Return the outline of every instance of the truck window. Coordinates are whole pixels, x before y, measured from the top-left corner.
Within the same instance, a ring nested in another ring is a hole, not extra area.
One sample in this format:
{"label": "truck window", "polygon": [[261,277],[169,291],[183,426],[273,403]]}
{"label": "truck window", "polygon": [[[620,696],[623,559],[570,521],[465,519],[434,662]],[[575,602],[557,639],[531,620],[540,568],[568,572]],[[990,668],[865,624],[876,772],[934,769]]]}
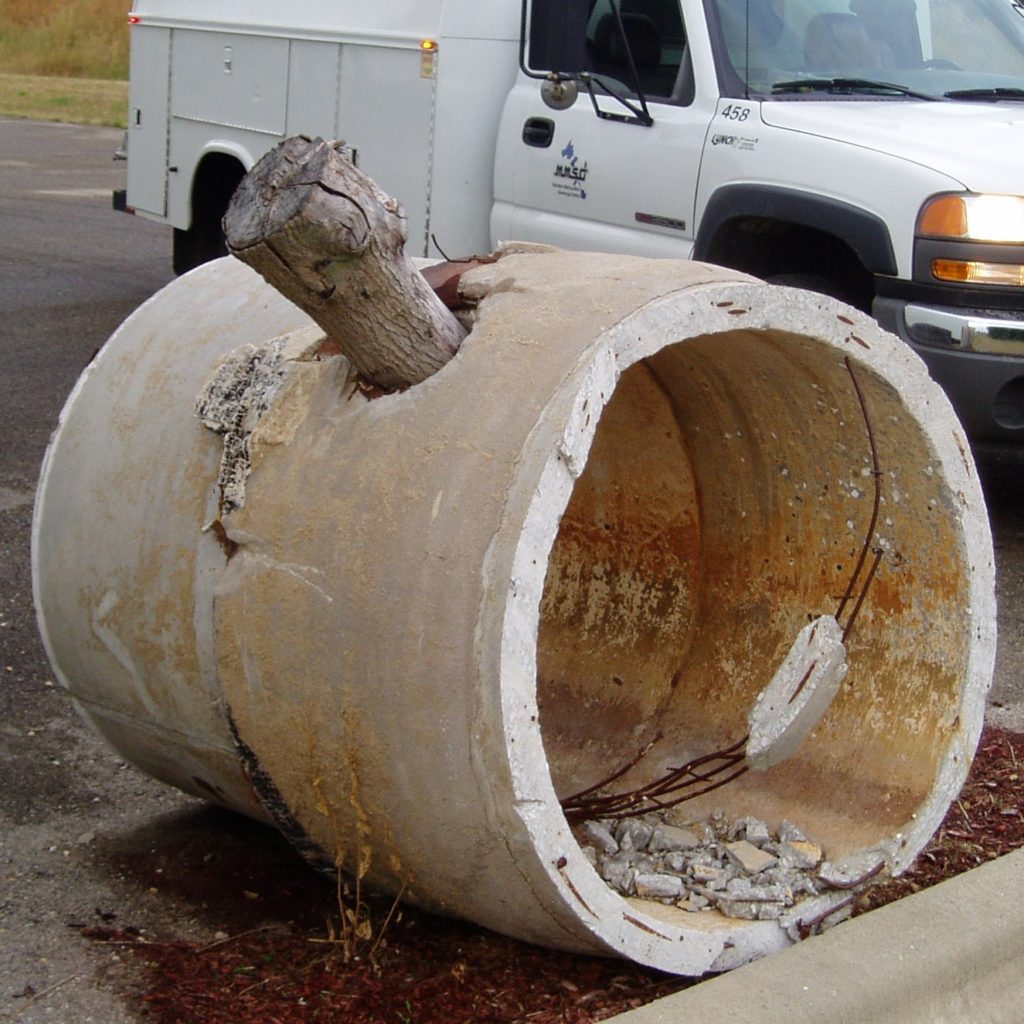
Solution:
{"label": "truck window", "polygon": [[[1007,0],[1002,3],[980,3],[973,0],[931,0],[929,12],[929,50],[927,57],[933,61],[952,62],[963,68],[997,68],[1024,76],[1024,50],[1021,43],[1021,35],[1024,31],[1024,5]],[[1015,36],[1012,29],[1016,20],[1018,31]]]}
{"label": "truck window", "polygon": [[775,69],[794,70],[801,65],[800,24],[807,19],[802,11],[787,10],[784,0],[714,0],[715,11],[720,27],[725,53],[720,55],[720,64],[724,60],[732,74],[749,83],[753,89],[755,82],[762,85],[771,78]]}
{"label": "truck window", "polygon": [[586,70],[605,79],[612,79],[631,87],[633,80],[629,64],[630,55],[646,99],[685,103],[692,99],[692,71],[686,52],[686,38],[678,0],[620,0],[618,18],[610,0],[595,0],[586,26]]}
{"label": "truck window", "polygon": [[857,79],[896,84],[906,90],[941,98],[955,92],[988,88],[1018,89],[1024,72],[1024,0],[706,0],[721,88],[726,95],[770,95],[780,92],[803,99],[836,99],[838,91],[793,88],[800,80]]}

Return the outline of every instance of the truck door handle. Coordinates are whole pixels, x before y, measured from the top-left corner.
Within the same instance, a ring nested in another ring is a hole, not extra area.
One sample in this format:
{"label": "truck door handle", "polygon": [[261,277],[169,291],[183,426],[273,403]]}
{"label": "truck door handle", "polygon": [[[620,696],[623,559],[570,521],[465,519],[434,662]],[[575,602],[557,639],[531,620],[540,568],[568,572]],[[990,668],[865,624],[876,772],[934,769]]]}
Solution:
{"label": "truck door handle", "polygon": [[522,139],[527,145],[539,148],[549,147],[553,139],[555,125],[551,119],[542,117],[531,117],[525,121],[522,132]]}

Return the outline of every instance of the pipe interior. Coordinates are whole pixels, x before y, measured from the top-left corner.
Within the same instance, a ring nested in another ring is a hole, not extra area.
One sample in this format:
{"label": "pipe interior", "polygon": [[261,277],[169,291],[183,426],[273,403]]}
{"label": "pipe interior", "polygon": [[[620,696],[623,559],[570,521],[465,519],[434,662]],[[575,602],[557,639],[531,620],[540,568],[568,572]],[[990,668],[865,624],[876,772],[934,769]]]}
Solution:
{"label": "pipe interior", "polygon": [[[921,427],[889,383],[819,340],[767,331],[740,331],[678,342],[626,370],[600,419],[590,455],[561,521],[547,569],[538,636],[538,697],[542,736],[556,792],[562,798],[610,776],[658,734],[662,738],[610,791],[633,789],[690,759],[728,746],[745,737],[747,713],[807,621],[837,611],[868,537],[875,499],[871,433],[879,465],[877,527],[869,545],[883,553],[846,643],[849,669],[839,694],[811,736],[789,760],[764,772],[752,772],[707,796],[680,805],[670,816],[677,821],[702,821],[717,807],[734,816],[757,815],[774,827],[789,818],[835,858],[895,834],[929,793],[955,726],[968,653],[968,568],[945,480]],[[846,625],[854,602],[848,602],[839,625]]]}

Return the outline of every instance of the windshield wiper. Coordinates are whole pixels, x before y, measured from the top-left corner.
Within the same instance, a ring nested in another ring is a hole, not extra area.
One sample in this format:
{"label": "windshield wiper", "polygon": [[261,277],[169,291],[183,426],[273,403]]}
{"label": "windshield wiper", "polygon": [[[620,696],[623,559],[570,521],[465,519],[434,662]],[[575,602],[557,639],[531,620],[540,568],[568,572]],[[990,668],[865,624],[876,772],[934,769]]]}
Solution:
{"label": "windshield wiper", "polygon": [[948,91],[944,94],[946,98],[957,100],[983,100],[998,101],[1002,99],[1019,100],[1024,100],[1024,89],[1012,87],[991,87],[989,88],[978,88]]}
{"label": "windshield wiper", "polygon": [[772,95],[778,95],[823,92],[833,94],[874,94],[885,93],[937,102],[941,97],[912,89],[897,83],[858,78],[826,77],[788,80],[774,83],[771,90]]}

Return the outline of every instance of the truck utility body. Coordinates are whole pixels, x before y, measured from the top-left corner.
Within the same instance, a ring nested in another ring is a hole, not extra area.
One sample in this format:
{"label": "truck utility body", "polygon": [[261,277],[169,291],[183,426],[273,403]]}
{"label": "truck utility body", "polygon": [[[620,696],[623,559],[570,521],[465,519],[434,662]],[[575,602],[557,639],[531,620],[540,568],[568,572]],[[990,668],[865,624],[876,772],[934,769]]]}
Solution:
{"label": "truck utility body", "polygon": [[1024,432],[1024,0],[525,0],[382,0],[372,5],[309,0],[297,6],[268,0],[138,0],[133,5],[127,204],[135,213],[170,223],[175,228],[175,266],[178,272],[223,252],[219,219],[241,175],[278,140],[299,133],[345,139],[357,164],[406,205],[413,254],[465,256],[514,237],[582,249],[701,259],[835,295],[871,312],[922,355],[977,442],[1020,442]]}

